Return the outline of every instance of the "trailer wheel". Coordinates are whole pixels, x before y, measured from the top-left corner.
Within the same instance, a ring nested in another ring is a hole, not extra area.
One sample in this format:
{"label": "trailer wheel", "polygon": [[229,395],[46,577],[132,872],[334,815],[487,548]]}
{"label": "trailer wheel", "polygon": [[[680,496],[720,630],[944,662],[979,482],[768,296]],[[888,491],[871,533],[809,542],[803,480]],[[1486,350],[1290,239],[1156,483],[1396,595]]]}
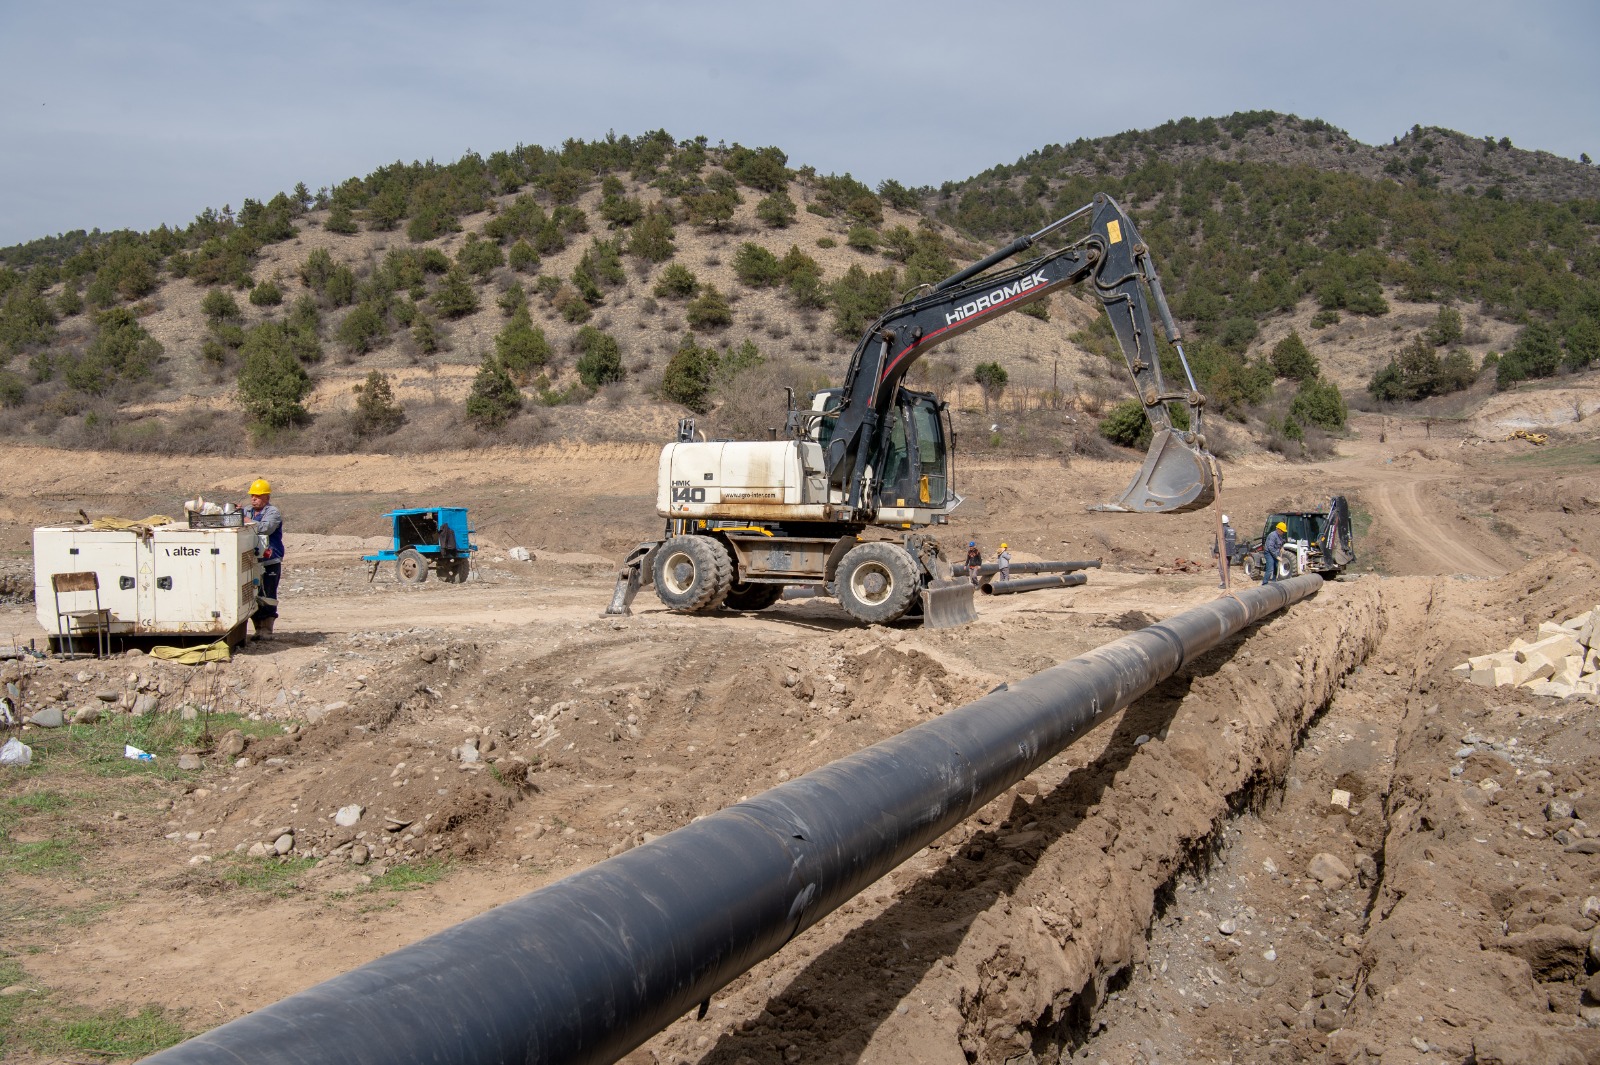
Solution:
{"label": "trailer wheel", "polygon": [[441,560],[436,566],[440,579],[448,583],[464,583],[469,579],[470,573],[469,561],[463,557],[457,559]]}
{"label": "trailer wheel", "polygon": [[428,561],[416,550],[408,548],[399,552],[395,565],[396,577],[400,582],[410,584],[421,584],[426,581],[428,572]]}
{"label": "trailer wheel", "polygon": [[724,604],[724,609],[740,611],[759,611],[771,606],[781,598],[784,586],[776,584],[735,584],[730,590]]}
{"label": "trailer wheel", "polygon": [[1243,568],[1246,575],[1252,581],[1261,579],[1263,570],[1263,562],[1260,556],[1253,554],[1247,554],[1243,560]]}
{"label": "trailer wheel", "polygon": [[858,545],[845,555],[837,570],[837,592],[840,603],[853,618],[869,624],[888,624],[905,616],[916,597],[919,583],[910,555],[898,545],[884,542],[871,542]]}
{"label": "trailer wheel", "polygon": [[682,613],[696,613],[712,611],[723,605],[732,587],[732,564],[730,554],[721,542],[706,536],[680,535],[668,539],[657,553],[653,567],[653,577],[658,596],[669,609]]}

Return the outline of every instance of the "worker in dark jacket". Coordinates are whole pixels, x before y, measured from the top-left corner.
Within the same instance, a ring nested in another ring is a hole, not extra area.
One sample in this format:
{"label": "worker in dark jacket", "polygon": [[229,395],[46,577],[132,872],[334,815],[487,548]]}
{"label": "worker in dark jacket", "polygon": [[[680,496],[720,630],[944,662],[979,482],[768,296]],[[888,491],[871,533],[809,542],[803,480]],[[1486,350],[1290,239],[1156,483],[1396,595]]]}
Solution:
{"label": "worker in dark jacket", "polygon": [[980,583],[981,575],[980,571],[983,564],[981,553],[975,541],[969,541],[965,562],[965,566],[971,582],[975,586]]}
{"label": "worker in dark jacket", "polygon": [[1286,543],[1287,525],[1281,521],[1276,523],[1265,539],[1263,547],[1263,585],[1275,580],[1281,579],[1282,573],[1281,553]]}
{"label": "worker in dark jacket", "polygon": [[245,510],[245,520],[254,525],[257,541],[257,554],[262,566],[261,588],[257,598],[257,608],[253,616],[255,640],[271,639],[278,614],[278,589],[281,577],[284,548],[281,511],[270,502],[271,486],[265,479],[257,479],[249,486],[250,504]]}

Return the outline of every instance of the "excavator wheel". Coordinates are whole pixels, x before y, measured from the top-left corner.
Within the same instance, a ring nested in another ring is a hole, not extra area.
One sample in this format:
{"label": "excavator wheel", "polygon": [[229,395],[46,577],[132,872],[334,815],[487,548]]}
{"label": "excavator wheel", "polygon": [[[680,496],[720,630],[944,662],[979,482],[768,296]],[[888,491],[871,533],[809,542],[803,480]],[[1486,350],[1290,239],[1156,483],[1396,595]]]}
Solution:
{"label": "excavator wheel", "polygon": [[771,606],[781,598],[784,586],[775,584],[745,584],[739,583],[731,588],[723,605],[725,609],[739,611],[759,611]]}
{"label": "excavator wheel", "polygon": [[843,557],[837,571],[837,594],[842,607],[856,620],[871,624],[888,624],[901,618],[908,612],[919,591],[919,581],[911,556],[898,545],[884,541],[859,544]]}
{"label": "excavator wheel", "polygon": [[682,613],[701,613],[715,610],[722,606],[732,587],[732,563],[728,550],[721,542],[710,537],[695,535],[681,535],[670,538],[661,546],[654,561],[653,576],[658,596],[669,609]]}

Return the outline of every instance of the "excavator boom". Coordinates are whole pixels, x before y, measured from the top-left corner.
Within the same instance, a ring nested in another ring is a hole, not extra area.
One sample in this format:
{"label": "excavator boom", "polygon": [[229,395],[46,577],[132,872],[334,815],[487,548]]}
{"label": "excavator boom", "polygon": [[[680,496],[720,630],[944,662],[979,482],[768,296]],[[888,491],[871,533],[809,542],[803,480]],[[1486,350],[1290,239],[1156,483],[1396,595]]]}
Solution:
{"label": "excavator boom", "polygon": [[[1140,472],[1116,499],[1096,509],[1136,512],[1179,512],[1203,508],[1215,497],[1218,475],[1214,458],[1206,451],[1202,423],[1204,399],[1195,385],[1151,258],[1131,219],[1112,198],[1101,193],[1091,203],[951,276],[928,292],[885,312],[864,335],[851,361],[824,461],[829,483],[847,494],[851,507],[866,506],[865,477],[882,451],[882,428],[895,403],[897,390],[912,365],[931,349],[998,316],[1023,307],[1062,287],[1088,281],[1105,307],[1145,413],[1155,429],[1151,449]],[[1090,234],[1067,247],[991,274],[983,271],[1025,251],[1047,235],[1086,215],[1090,217]],[[1155,304],[1170,342],[1176,345],[1188,379],[1186,391],[1168,391],[1163,381],[1149,307]],[[1184,402],[1190,413],[1188,430],[1174,427],[1167,403]]]}

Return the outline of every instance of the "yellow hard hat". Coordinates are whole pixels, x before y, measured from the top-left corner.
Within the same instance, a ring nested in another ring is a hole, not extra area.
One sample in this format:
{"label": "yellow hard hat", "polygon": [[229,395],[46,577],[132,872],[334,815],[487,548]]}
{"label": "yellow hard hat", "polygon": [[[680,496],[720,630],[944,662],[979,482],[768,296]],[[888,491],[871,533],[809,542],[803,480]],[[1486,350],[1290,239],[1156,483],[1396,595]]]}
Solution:
{"label": "yellow hard hat", "polygon": [[1001,550],[1006,550],[1008,547],[1008,543],[1002,542],[999,546]]}
{"label": "yellow hard hat", "polygon": [[1287,527],[1285,523],[1281,521],[1275,524],[1275,529],[1282,532],[1287,532]]}
{"label": "yellow hard hat", "polygon": [[253,495],[270,495],[271,489],[269,482],[264,479],[256,479],[249,486],[248,494]]}

